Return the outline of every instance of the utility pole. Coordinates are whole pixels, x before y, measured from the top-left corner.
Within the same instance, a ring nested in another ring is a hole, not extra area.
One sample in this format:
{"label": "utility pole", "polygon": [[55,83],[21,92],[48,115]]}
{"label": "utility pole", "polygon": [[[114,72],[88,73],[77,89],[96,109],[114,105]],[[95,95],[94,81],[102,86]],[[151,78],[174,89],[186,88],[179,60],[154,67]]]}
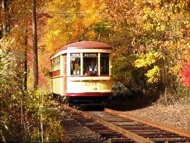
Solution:
{"label": "utility pole", "polygon": [[37,25],[36,10],[36,0],[32,0],[32,20],[33,36],[33,50],[34,58],[33,56],[34,61],[33,66],[34,77],[34,81],[33,85],[34,89],[37,89],[38,87],[38,56],[37,41]]}

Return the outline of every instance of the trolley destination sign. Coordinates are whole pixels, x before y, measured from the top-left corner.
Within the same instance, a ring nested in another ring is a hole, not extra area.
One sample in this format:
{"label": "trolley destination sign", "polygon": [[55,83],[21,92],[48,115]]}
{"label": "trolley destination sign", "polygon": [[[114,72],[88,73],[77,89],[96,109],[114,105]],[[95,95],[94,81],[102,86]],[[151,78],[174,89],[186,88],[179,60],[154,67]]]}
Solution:
{"label": "trolley destination sign", "polygon": [[84,57],[97,57],[99,55],[96,53],[86,53],[85,52]]}

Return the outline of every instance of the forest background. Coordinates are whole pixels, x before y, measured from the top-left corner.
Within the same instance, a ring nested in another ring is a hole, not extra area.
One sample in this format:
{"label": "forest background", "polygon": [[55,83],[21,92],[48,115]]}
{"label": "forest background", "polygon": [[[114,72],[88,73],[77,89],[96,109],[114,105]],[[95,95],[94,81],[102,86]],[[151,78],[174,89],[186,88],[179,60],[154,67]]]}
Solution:
{"label": "forest background", "polygon": [[[45,110],[43,107],[50,91],[50,61],[49,57],[62,46],[66,44],[83,40],[93,40],[107,43],[113,46],[113,76],[115,81],[119,81],[125,85],[128,89],[134,93],[141,93],[147,96],[151,96],[151,93],[159,93],[159,97],[164,97],[165,102],[172,103],[178,100],[185,99],[190,96],[190,4],[190,0],[68,0],[40,0],[36,1],[37,34],[38,61],[39,71],[38,76],[39,80],[38,90],[34,90],[34,71],[33,67],[34,63],[33,43],[33,29],[32,10],[34,1],[28,0],[1,0],[0,15],[0,104],[1,108],[0,113],[0,140],[4,142],[21,140],[24,141],[50,141],[61,140],[57,133],[61,130],[59,121],[51,114],[55,111]],[[49,134],[50,129],[54,134]],[[46,125],[46,129],[42,128]]]}

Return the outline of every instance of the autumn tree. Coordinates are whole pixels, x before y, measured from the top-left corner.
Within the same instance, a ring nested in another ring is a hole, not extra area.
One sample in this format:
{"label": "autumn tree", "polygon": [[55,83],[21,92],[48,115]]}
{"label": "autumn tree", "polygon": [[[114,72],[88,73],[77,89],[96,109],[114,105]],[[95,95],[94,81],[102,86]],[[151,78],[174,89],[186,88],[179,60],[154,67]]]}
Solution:
{"label": "autumn tree", "polygon": [[19,83],[19,73],[16,69],[17,63],[14,54],[7,50],[11,44],[6,41],[2,41],[1,39],[0,48],[0,91],[0,115],[1,113],[0,120],[0,141],[6,142],[7,138],[7,136],[11,136],[12,133],[15,134],[13,133],[15,132],[11,132],[10,128],[14,126],[14,121],[13,121],[11,126],[10,118],[12,121],[13,117],[13,114],[11,114],[15,111],[13,107],[19,105],[14,103],[10,104],[11,102],[9,101],[13,101],[16,98],[14,94],[15,94],[15,90],[19,92],[19,87],[17,83]]}
{"label": "autumn tree", "polygon": [[[100,27],[104,26],[104,24],[102,24],[102,18],[101,14],[103,7],[103,0],[96,0],[94,1],[90,0],[86,0],[66,1],[67,0],[62,1],[58,1],[52,0],[51,2],[47,3],[46,9],[45,11],[52,17],[48,19],[48,21],[45,30],[45,34],[44,38],[45,44],[49,50],[50,51],[54,51],[64,45],[64,44],[82,40],[96,40],[101,36],[100,32],[101,32]],[[103,40],[101,39],[99,38],[99,40]]]}
{"label": "autumn tree", "polygon": [[124,79],[123,83],[127,81],[126,85],[138,88],[143,91],[144,87],[147,91],[151,86],[159,88],[159,90],[164,90],[164,93],[170,95],[180,95],[181,89],[180,77],[179,75],[181,63],[184,59],[189,59],[188,55],[189,53],[189,47],[188,43],[189,39],[189,5],[187,1],[152,1],[154,0],[146,1],[147,0],[139,1],[128,1],[120,0],[115,3],[115,1],[109,0],[110,1],[105,0],[105,4],[106,8],[104,15],[104,17],[110,25],[112,32],[109,36],[110,43],[115,47],[114,57],[115,61],[114,75],[117,75],[115,79]]}
{"label": "autumn tree", "polygon": [[[24,70],[25,66],[29,66],[29,64],[25,63],[25,59],[26,61],[30,57],[25,55],[29,55],[31,39],[31,25],[32,17],[31,13],[32,5],[31,1],[23,1],[17,0],[11,2],[7,6],[8,12],[1,11],[1,16],[2,14],[5,18],[8,14],[10,18],[9,25],[9,30],[5,37],[4,34],[0,42],[0,73],[1,77],[0,84],[0,100],[1,98],[0,107],[0,115],[1,113],[0,122],[0,141],[7,142],[19,142],[17,141],[26,142],[39,142],[40,140],[38,134],[39,129],[39,125],[42,121],[42,116],[40,121],[38,116],[43,114],[43,119],[47,117],[42,112],[42,107],[39,112],[39,106],[41,107],[43,102],[38,98],[47,93],[41,92],[34,93],[27,90],[25,85],[23,86],[24,78],[29,70]],[[1,19],[1,25],[5,24],[6,18]],[[48,137],[50,137],[47,130],[46,132],[49,140],[45,141],[53,141]],[[49,125],[48,122],[44,122],[45,125]],[[38,1],[37,5],[42,4]],[[43,141],[43,137],[41,137],[41,141]],[[59,125],[57,122],[57,128]],[[46,118],[51,118],[50,116]]]}
{"label": "autumn tree", "polygon": [[[138,5],[142,2],[128,1],[122,0],[118,0],[116,4],[114,0],[105,0],[105,9],[103,14],[104,20],[105,20],[107,24],[109,29],[109,33],[107,38],[110,44],[113,45],[114,49],[113,58],[114,63],[113,68],[114,78],[115,80],[119,80],[122,82],[131,89],[134,90],[141,90],[144,86],[145,84],[141,74],[142,72],[137,69],[135,71],[134,62],[137,58],[137,54],[145,52],[146,48],[144,43],[143,42],[144,31],[142,25],[143,23],[141,19],[143,15],[142,8]],[[139,40],[142,39],[141,41]]]}

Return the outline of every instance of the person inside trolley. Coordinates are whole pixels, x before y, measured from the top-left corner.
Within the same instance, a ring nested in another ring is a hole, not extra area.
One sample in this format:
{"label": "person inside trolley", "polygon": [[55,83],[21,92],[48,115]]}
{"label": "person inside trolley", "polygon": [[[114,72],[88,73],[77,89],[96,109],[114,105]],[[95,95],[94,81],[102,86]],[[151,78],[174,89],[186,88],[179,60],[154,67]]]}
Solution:
{"label": "person inside trolley", "polygon": [[97,71],[98,71],[97,67],[97,63],[93,60],[91,60],[90,63],[86,69],[85,74],[86,75],[91,75],[92,76],[97,75]]}

